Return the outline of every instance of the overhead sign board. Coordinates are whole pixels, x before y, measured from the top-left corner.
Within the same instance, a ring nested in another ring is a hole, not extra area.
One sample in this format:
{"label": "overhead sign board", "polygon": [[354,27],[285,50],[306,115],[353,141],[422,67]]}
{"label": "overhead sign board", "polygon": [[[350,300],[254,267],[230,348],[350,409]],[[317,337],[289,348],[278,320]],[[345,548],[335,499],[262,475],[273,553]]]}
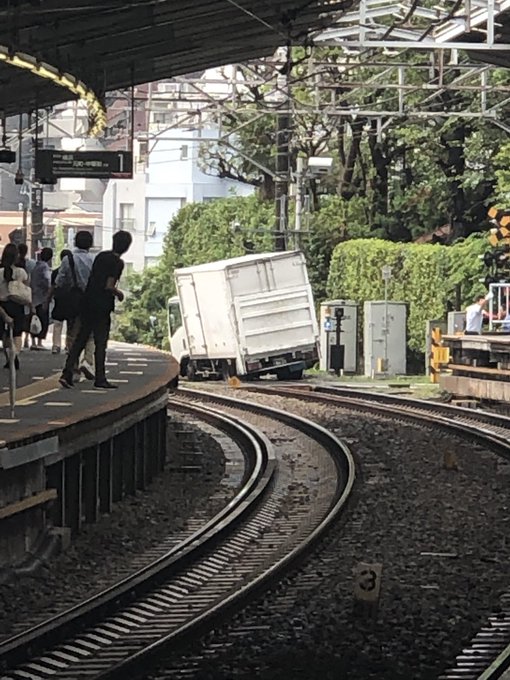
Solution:
{"label": "overhead sign board", "polygon": [[32,231],[38,231],[42,230],[43,226],[43,189],[40,187],[33,187],[31,195],[31,209]]}
{"label": "overhead sign board", "polygon": [[119,179],[131,179],[133,172],[133,158],[131,152],[123,151],[76,151],[72,152],[50,149],[41,149],[36,151],[36,179],[42,183],[51,183],[60,178]]}

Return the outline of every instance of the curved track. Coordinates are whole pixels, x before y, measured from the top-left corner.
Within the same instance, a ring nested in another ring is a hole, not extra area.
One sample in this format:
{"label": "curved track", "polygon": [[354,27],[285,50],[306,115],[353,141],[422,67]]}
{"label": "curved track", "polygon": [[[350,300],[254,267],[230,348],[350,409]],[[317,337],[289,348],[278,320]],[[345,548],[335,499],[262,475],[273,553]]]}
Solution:
{"label": "curved track", "polygon": [[[52,678],[127,678],[163,647],[207,628],[220,615],[241,605],[249,594],[278,576],[283,568],[306,550],[342,509],[354,482],[354,465],[348,449],[324,429],[306,420],[272,409],[251,405],[263,422],[263,429],[272,433],[268,439],[259,428],[242,422],[242,412],[247,406],[235,400],[185,390],[170,401],[172,407],[215,423],[216,427],[226,430],[242,444],[247,461],[244,484],[233,500],[212,520],[193,535],[148,566],[97,596],[3,643],[0,647],[0,664],[3,669],[2,680]],[[291,442],[301,461],[306,481],[307,465],[315,470],[308,484],[294,483],[296,462],[294,456],[277,454],[282,438]],[[223,413],[203,403],[195,404],[196,400],[221,402]]]}
{"label": "curved track", "polygon": [[[368,393],[361,390],[323,385],[278,385],[250,387],[251,392],[269,394],[334,405],[340,408],[361,413],[369,412],[399,421],[410,421],[417,424],[425,424],[451,431],[471,440],[486,444],[506,459],[510,459],[510,418],[502,415],[444,404],[377,393]],[[443,673],[438,680],[495,680],[499,678],[510,679],[510,628],[510,588],[501,596],[499,610],[487,618],[487,622],[457,657],[455,665]]]}

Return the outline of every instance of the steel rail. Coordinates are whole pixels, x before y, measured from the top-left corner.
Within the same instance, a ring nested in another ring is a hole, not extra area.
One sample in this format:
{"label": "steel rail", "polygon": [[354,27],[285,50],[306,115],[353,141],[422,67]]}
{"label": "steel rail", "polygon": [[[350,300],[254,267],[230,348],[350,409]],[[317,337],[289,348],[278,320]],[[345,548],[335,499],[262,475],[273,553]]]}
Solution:
{"label": "steel rail", "polygon": [[[311,422],[284,412],[192,390],[180,390],[172,400],[172,407],[197,413],[204,418],[239,421],[239,414],[234,418],[202,404],[183,403],[182,399],[208,401],[239,410],[247,409],[284,422],[320,442],[320,449],[337,471],[337,478],[324,485],[325,490],[335,489],[330,498],[324,491],[328,507],[324,513],[324,499],[316,500],[315,513],[319,519],[309,530],[309,517],[291,538],[285,534],[281,539],[285,554],[272,550],[274,538],[263,535],[263,527],[271,528],[280,505],[276,503],[279,478],[277,465],[273,455],[267,454],[268,463],[259,476],[254,490],[240,495],[234,513],[238,520],[232,534],[231,512],[223,511],[223,518],[219,518],[210,532],[220,535],[212,546],[200,538],[189,542],[184,567],[179,571],[182,561],[178,561],[157,580],[157,588],[144,580],[133,597],[145,596],[128,608],[115,613],[104,608],[99,610],[103,620],[98,624],[90,612],[95,630],[83,632],[78,639],[69,641],[70,631],[67,626],[64,636],[56,639],[67,642],[55,650],[51,634],[47,632],[43,647],[52,644],[52,650],[40,659],[34,658],[20,667],[21,675],[14,668],[1,677],[7,680],[23,677],[42,678],[50,671],[53,678],[75,678],[81,674],[103,680],[130,677],[165,647],[197,635],[226,613],[238,608],[251,597],[274,580],[299,557],[305,554],[344,508],[354,483],[354,462],[347,447],[323,428]],[[244,541],[244,546],[254,541],[256,547],[243,553],[245,575],[239,580],[231,577],[237,568],[235,547]],[[62,658],[69,659],[88,635],[88,645],[96,648],[83,659],[72,659],[73,663],[62,663]],[[242,427],[261,445],[271,450],[271,443],[256,428],[245,423]],[[19,645],[10,650],[11,658],[16,658],[26,646]],[[106,634],[119,640],[110,640],[99,649],[99,643]],[[219,598],[218,584],[223,579],[223,590]],[[256,511],[252,512],[255,495],[258,502]],[[249,479],[253,481],[257,475],[253,470]],[[214,595],[204,607],[204,598],[210,597]],[[48,671],[48,663],[57,665]],[[256,538],[259,530],[262,537]]]}
{"label": "steel rail", "polygon": [[374,393],[367,393],[360,390],[332,387],[320,385],[286,386],[282,384],[277,386],[252,386],[245,388],[254,393],[271,393],[286,397],[326,403],[336,403],[350,409],[368,410],[386,417],[403,418],[421,424],[426,422],[444,430],[454,431],[461,436],[467,436],[482,443],[489,443],[496,452],[506,458],[510,458],[510,418],[496,414],[443,404]]}
{"label": "steel rail", "polygon": [[[486,445],[503,457],[510,459],[510,418],[502,415],[416,399],[370,392],[355,389],[320,385],[286,386],[282,384],[277,386],[248,387],[249,392],[264,394],[271,394],[355,410],[359,412],[369,412],[395,420],[401,420],[438,427]],[[499,611],[487,617],[487,622],[456,658],[456,664],[442,673],[437,680],[485,680],[510,679],[506,672],[510,667],[510,587],[501,597],[501,606]]]}
{"label": "steel rail", "polygon": [[146,667],[147,661],[157,656],[172,643],[201,631],[205,626],[209,627],[217,621],[224,620],[225,615],[238,610],[252,598],[280,578],[281,574],[310,552],[331,524],[336,521],[346,507],[355,483],[355,465],[353,457],[347,445],[336,437],[325,428],[309,420],[282,410],[268,407],[225,396],[193,389],[181,388],[178,393],[186,395],[194,399],[205,400],[226,407],[238,408],[278,420],[295,428],[321,442],[331,455],[339,475],[336,492],[327,513],[304,540],[300,540],[289,552],[239,589],[230,594],[195,620],[186,625],[184,629],[166,635],[107,671],[96,676],[94,680],[124,680]]}
{"label": "steel rail", "polygon": [[28,652],[32,656],[50,645],[55,646],[100,617],[111,614],[113,610],[167,576],[170,571],[180,568],[184,560],[191,559],[222,536],[229,529],[229,522],[239,520],[249,508],[249,499],[256,500],[269,483],[274,471],[274,457],[271,445],[260,433],[221,414],[181,404],[169,399],[172,409],[191,412],[212,423],[219,429],[227,432],[241,444],[247,458],[246,480],[241,489],[226,507],[202,527],[155,561],[114,585],[71,608],[29,629],[0,643],[0,671],[24,661]]}

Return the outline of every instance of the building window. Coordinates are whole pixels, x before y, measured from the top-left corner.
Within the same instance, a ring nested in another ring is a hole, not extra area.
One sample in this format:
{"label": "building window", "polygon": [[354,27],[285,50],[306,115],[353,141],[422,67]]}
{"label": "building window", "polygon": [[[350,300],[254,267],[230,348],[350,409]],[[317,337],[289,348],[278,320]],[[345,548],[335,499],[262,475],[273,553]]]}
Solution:
{"label": "building window", "polygon": [[117,220],[117,229],[122,230],[133,231],[135,230],[134,209],[134,203],[119,203],[119,217]]}
{"label": "building window", "polygon": [[189,156],[189,148],[187,144],[185,144],[181,146],[181,150],[180,154],[181,160],[188,160]]}
{"label": "building window", "polygon": [[155,111],[153,114],[152,123],[162,125],[168,124],[168,125],[172,123],[172,113],[168,112],[159,112]]}
{"label": "building window", "polygon": [[150,221],[147,228],[147,236],[154,236],[156,232],[156,222],[154,221]]}

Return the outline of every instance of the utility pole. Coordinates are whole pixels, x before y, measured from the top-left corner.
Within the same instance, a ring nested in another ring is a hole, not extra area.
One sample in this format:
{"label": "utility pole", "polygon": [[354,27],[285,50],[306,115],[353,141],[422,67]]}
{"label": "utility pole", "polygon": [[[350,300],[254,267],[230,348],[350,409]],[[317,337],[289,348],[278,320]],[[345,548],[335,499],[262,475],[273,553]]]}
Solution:
{"label": "utility pole", "polygon": [[[27,245],[29,245],[30,257],[34,258],[38,249],[38,244],[39,240],[43,235],[43,190],[41,186],[37,186],[33,183],[31,191],[31,216],[30,239],[27,239]],[[36,107],[35,114],[35,143],[34,158],[37,158],[37,154],[39,149],[39,136],[38,132],[39,118],[39,112]],[[34,160],[34,167],[36,166]]]}
{"label": "utility pole", "polygon": [[39,186],[33,186],[31,193],[31,224],[29,246],[30,244],[30,256],[34,258],[38,249],[38,244],[43,235],[43,189]]}
{"label": "utility pole", "polygon": [[384,337],[384,373],[388,374],[388,347],[389,329],[388,306],[388,284],[392,277],[392,268],[388,265],[384,265],[381,271],[384,284],[384,331],[383,329]]}
{"label": "utility pole", "polygon": [[300,249],[301,245],[302,214],[303,208],[303,192],[304,170],[305,159],[301,156],[298,156],[296,162],[296,174],[295,189],[296,193],[295,212],[295,233],[294,244],[296,249]]}
{"label": "utility pole", "polygon": [[275,219],[276,223],[275,236],[275,251],[284,251],[286,247],[286,236],[288,224],[288,198],[289,192],[290,158],[291,117],[290,112],[291,101],[290,92],[291,50],[290,44],[286,49],[286,61],[277,79],[278,98],[284,110],[277,112],[276,129],[276,166],[275,189]]}

